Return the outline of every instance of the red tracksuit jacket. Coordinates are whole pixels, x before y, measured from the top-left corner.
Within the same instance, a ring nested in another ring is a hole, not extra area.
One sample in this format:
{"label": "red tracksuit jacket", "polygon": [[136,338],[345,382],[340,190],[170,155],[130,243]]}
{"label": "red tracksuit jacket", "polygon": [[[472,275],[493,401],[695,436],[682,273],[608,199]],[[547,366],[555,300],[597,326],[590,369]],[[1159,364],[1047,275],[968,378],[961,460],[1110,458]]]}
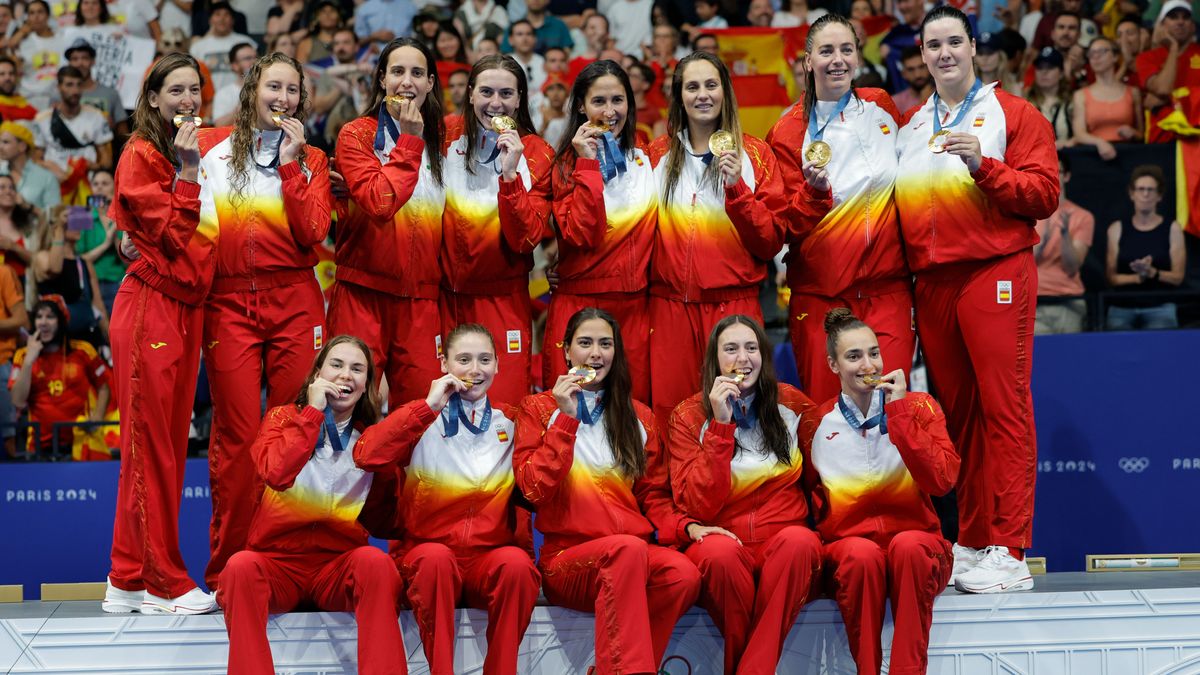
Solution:
{"label": "red tracksuit jacket", "polygon": [[109,215],[121,230],[127,232],[142,256],[130,264],[128,272],[156,290],[181,303],[199,306],[207,295],[213,278],[213,259],[217,236],[215,224],[199,228],[200,184],[177,179],[175,168],[145,139],[135,136],[127,144],[116,169],[114,193],[117,197],[109,208]]}
{"label": "red tracksuit jacket", "polygon": [[[815,405],[800,391],[782,382],[778,387],[778,407],[788,431],[792,447],[790,464],[783,464],[772,454],[761,454],[755,444],[755,438],[732,423],[720,423],[706,417],[699,393],[682,402],[671,414],[669,439],[671,482],[676,502],[689,518],[704,524],[723,527],[748,544],[765,541],[787,526],[806,525],[808,507],[800,481],[815,418]],[[744,449],[735,455],[735,436]]]}
{"label": "red tracksuit jacket", "polygon": [[[934,97],[907,114],[897,143],[902,170],[896,181],[896,200],[910,268],[917,273],[948,264],[995,259],[1032,247],[1038,240],[1034,227],[1037,220],[1049,217],[1056,210],[1059,199],[1058,165],[1052,128],[1040,111],[1022,99],[996,88],[996,83],[983,85],[955,130],[978,136],[983,156],[979,170],[972,175],[959,157],[946,153],[934,154],[927,145],[933,133]],[[947,126],[958,116],[957,108],[951,116],[943,104],[938,112]]]}
{"label": "red tracksuit jacket", "polygon": [[[948,435],[944,414],[936,401],[930,395],[910,391],[904,398],[885,405],[888,434],[882,436],[878,425],[864,432],[855,431],[846,420],[834,398],[820,407],[818,421],[809,449],[804,479],[811,492],[818,531],[825,542],[853,536],[870,539],[885,549],[893,536],[908,529],[940,534],[940,524],[928,495],[945,495],[954,485],[959,474],[960,459]],[[846,398],[846,403],[859,422],[865,419],[854,403]],[[873,417],[879,410],[881,398],[875,396],[868,414]]]}
{"label": "red tracksuit jacket", "polygon": [[[657,231],[651,265],[651,294],[685,302],[717,302],[755,292],[765,277],[765,264],[781,249],[785,228],[781,215],[788,201],[774,154],[764,141],[743,134],[743,179],[732,187],[713,189],[701,181],[705,166],[700,158],[687,154],[670,202],[660,201]],[[655,166],[656,181],[665,201],[664,178],[669,142],[664,135],[650,144],[649,155]],[[684,131],[684,146],[689,145]]]}
{"label": "red tracksuit jacket", "polygon": [[351,199],[337,203],[338,219],[335,254],[337,279],[396,296],[436,300],[442,274],[439,259],[442,242],[442,215],[446,194],[430,172],[423,139],[403,133],[386,157],[380,157],[373,147],[379,120],[362,116],[344,126],[338,136],[338,168],[345,178]]}
{"label": "red tracksuit jacket", "polygon": [[[518,409],[513,464],[516,483],[523,495],[536,509],[536,526],[544,535],[542,561],[571,546],[609,535],[629,534],[649,541],[657,528],[659,544],[672,545],[686,540],[685,526],[689,523],[672,503],[660,438],[651,413],[647,407],[635,401],[634,406],[645,436],[647,467],[646,474],[636,480],[628,479],[615,468],[602,423],[582,425],[578,419],[560,414],[551,391],[524,398]],[[590,392],[585,392],[591,407],[596,402]]]}

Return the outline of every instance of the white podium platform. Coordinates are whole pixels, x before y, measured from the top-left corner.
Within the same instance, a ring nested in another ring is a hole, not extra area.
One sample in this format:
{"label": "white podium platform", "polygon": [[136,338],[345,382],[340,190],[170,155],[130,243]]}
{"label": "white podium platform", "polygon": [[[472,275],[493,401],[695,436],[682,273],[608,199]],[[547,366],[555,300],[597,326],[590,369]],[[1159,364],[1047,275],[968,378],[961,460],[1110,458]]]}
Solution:
{"label": "white podium platform", "polygon": [[[929,672],[942,675],[1180,675],[1200,672],[1200,572],[1108,574],[1064,573],[1037,577],[1036,591],[1009,595],[967,596],[948,591],[937,599],[931,640]],[[227,641],[222,615],[175,617],[103,614],[95,602],[32,602],[0,606],[0,673],[105,673],[208,674],[225,672]],[[353,616],[345,613],[297,613],[272,617],[269,630],[277,671],[288,674],[355,673],[356,633]],[[556,607],[538,607],[521,649],[520,672],[531,675],[582,674],[593,659],[592,616]],[[786,675],[854,674],[838,610],[831,600],[817,600],[805,609],[788,639],[778,673]],[[669,653],[687,659],[694,675],[720,674],[722,641],[705,612],[695,608],[679,621]],[[482,611],[461,610],[456,648],[456,674],[481,673],[486,621]],[[428,673],[412,614],[405,611],[401,619],[412,675]],[[681,660],[665,663],[669,675],[686,675],[688,668]]]}

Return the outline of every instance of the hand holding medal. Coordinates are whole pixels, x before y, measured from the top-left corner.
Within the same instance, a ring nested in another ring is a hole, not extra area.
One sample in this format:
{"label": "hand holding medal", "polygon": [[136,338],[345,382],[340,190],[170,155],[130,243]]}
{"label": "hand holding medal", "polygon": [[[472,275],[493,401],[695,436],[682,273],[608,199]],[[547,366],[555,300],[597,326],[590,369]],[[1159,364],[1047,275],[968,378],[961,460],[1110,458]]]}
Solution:
{"label": "hand holding medal", "polygon": [[437,379],[433,380],[425,402],[435,412],[439,412],[444,409],[453,394],[465,391],[473,385],[466,384],[467,381],[452,374],[447,374]]}
{"label": "hand holding medal", "polygon": [[713,132],[709,139],[709,150],[717,161],[725,186],[730,187],[737,183],[741,176],[741,164],[740,157],[736,151],[735,139],[731,133],[725,130],[718,130]]}
{"label": "hand holding medal", "polygon": [[397,122],[401,133],[421,137],[424,129],[424,120],[419,106],[415,102],[415,95],[403,92],[385,97],[385,101],[389,112]]}
{"label": "hand holding medal", "polygon": [[580,125],[572,139],[572,145],[576,152],[578,157],[586,159],[597,159],[599,150],[599,139],[604,131],[589,123]]}
{"label": "hand holding medal", "polygon": [[506,115],[498,115],[491,118],[492,129],[499,134],[497,145],[500,151],[500,169],[502,179],[507,182],[515,179],[519,160],[524,150],[524,146],[517,130],[517,123],[513,118]]}
{"label": "hand holding medal", "polygon": [[730,423],[733,419],[733,406],[738,404],[741,393],[740,385],[746,374],[736,369],[729,373],[721,375],[715,378],[709,393],[709,401],[714,420],[721,423]]}
{"label": "hand holding medal", "polygon": [[981,147],[978,137],[965,132],[953,132],[941,137],[944,138],[942,151],[948,154],[957,156],[965,163],[970,173],[978,171],[981,165],[982,155]]}

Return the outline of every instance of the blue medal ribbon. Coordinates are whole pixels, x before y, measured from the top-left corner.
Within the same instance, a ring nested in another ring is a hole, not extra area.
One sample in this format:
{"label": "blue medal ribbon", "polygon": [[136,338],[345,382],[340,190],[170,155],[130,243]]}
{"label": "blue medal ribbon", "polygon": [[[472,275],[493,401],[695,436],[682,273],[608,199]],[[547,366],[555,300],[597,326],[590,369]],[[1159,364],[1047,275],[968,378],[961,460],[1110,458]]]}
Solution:
{"label": "blue medal ribbon", "polygon": [[[961,105],[957,115],[947,128],[954,128],[963,120],[982,84],[980,79],[976,78],[969,92]],[[933,96],[934,128],[935,134],[940,133],[943,128],[939,108],[940,98],[935,89]]]}
{"label": "blue medal ribbon", "polygon": [[456,393],[450,396],[443,418],[446,437],[453,437],[458,433],[460,424],[475,436],[489,430],[492,416],[492,408],[489,401],[485,401],[484,411],[479,425],[474,425],[467,416],[460,396]]}
{"label": "blue medal ribbon", "polygon": [[379,152],[382,152],[386,146],[386,141],[385,132],[395,144],[398,140],[400,132],[394,120],[387,109],[386,102],[381,102],[378,115],[378,124],[374,142],[374,149]]}
{"label": "blue medal ribbon", "polygon": [[[254,153],[254,160],[257,165],[263,168],[277,168],[279,164],[281,148],[284,132],[280,131],[279,141],[276,145],[275,150],[275,154],[273,158],[268,164],[264,165],[258,162],[257,152]],[[260,150],[264,141],[264,137],[263,133],[260,133],[257,140]]]}
{"label": "blue medal ribbon", "polygon": [[617,175],[626,173],[627,169],[626,158],[614,136],[612,132],[605,132],[601,139],[601,147],[598,153],[603,180],[607,182]]}
{"label": "blue medal ribbon", "polygon": [[499,134],[492,130],[482,130],[478,143],[476,161],[481,164],[486,165],[492,165],[500,153],[500,149],[498,145],[498,140]]}
{"label": "blue medal ribbon", "polygon": [[337,428],[332,409],[327,405],[324,411],[324,436],[328,438],[334,452],[339,453],[346,449],[350,444],[350,438],[353,431],[353,424],[347,424],[346,429],[344,433],[339,433]]}
{"label": "blue medal ribbon", "polygon": [[840,116],[847,106],[854,91],[850,89],[840,98],[831,115],[827,118],[823,124],[818,124],[817,111],[817,107],[815,103],[810,111],[808,127],[812,141],[821,141],[825,130],[832,121]]}
{"label": "blue medal ribbon", "polygon": [[844,396],[839,395],[838,400],[838,404],[839,408],[849,425],[856,431],[864,431],[879,425],[881,435],[887,435],[887,431],[886,414],[883,408],[884,404],[884,391],[878,391],[878,395],[880,400],[880,412],[874,416],[860,423],[852,410],[846,405]]}
{"label": "blue medal ribbon", "polygon": [[728,400],[732,410],[732,416],[737,427],[748,430],[753,428],[757,423],[757,414],[752,403],[743,409],[741,400],[731,395]]}
{"label": "blue medal ribbon", "polygon": [[577,409],[576,417],[581,423],[592,425],[599,421],[602,415],[604,405],[602,400],[598,398],[594,409],[590,410],[588,409],[585,396],[583,392],[579,390],[576,394]]}

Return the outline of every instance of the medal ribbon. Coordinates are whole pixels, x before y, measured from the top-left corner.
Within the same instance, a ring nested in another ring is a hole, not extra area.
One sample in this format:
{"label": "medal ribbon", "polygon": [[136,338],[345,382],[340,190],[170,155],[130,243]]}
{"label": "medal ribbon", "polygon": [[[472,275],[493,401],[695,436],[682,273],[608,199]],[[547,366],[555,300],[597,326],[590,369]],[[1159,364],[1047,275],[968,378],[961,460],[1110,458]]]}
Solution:
{"label": "medal ribbon", "polygon": [[267,164],[262,164],[259,160],[259,150],[261,150],[265,141],[265,132],[259,132],[257,143],[258,147],[254,153],[254,160],[256,164],[262,168],[277,168],[279,164],[281,147],[284,132],[280,130],[278,139],[275,145],[275,151],[273,159]]}
{"label": "medal ribbon", "polygon": [[585,396],[583,392],[579,390],[576,394],[577,409],[576,414],[577,419],[582,423],[592,425],[596,423],[601,417],[604,405],[602,400],[598,398],[594,409],[590,410],[588,409]]}
{"label": "medal ribbon", "polygon": [[456,393],[450,396],[443,418],[446,437],[453,437],[458,433],[460,424],[474,435],[481,434],[489,429],[492,416],[492,408],[490,404],[490,400],[485,402],[484,411],[481,417],[481,423],[477,426],[473,425],[466,415],[460,395]]}
{"label": "medal ribbon", "polygon": [[732,415],[735,423],[738,428],[749,430],[753,428],[757,423],[757,414],[752,404],[743,409],[741,401],[732,395],[727,399],[732,409]]}
{"label": "medal ribbon", "polygon": [[844,400],[844,396],[839,395],[838,400],[839,409],[850,426],[857,431],[864,431],[879,425],[881,435],[887,435],[886,413],[883,409],[884,403],[884,392],[879,390],[878,394],[880,401],[880,412],[874,416],[860,423],[854,413],[846,404]]}
{"label": "medal ribbon", "polygon": [[810,111],[808,128],[813,142],[822,140],[825,129],[832,121],[840,116],[847,106],[852,96],[853,90],[851,89],[842,95],[832,113],[823,124],[818,125],[817,110],[815,103]]}
{"label": "medal ribbon", "polygon": [[394,120],[388,111],[386,102],[381,102],[378,115],[378,124],[374,142],[374,149],[379,152],[383,151],[386,145],[385,132],[391,139],[393,143],[397,143],[400,132]]}
{"label": "medal ribbon", "polygon": [[327,405],[324,411],[324,436],[328,438],[334,452],[339,453],[349,446],[350,442],[350,437],[353,430],[353,424],[347,424],[345,433],[339,433],[334,418],[333,411]]}
{"label": "medal ribbon", "polygon": [[600,150],[598,154],[602,176],[605,182],[620,174],[626,173],[627,169],[626,159],[612,133],[613,132],[605,132],[602,137]]}
{"label": "medal ribbon", "polygon": [[[981,87],[981,80],[977,77],[969,92],[960,107],[957,115],[947,128],[954,128],[962,121],[975,97]],[[934,127],[935,135],[941,132],[943,128],[939,108],[940,98],[935,89],[933,96]]]}
{"label": "medal ribbon", "polygon": [[500,149],[497,144],[499,134],[492,130],[482,130],[477,149],[478,153],[476,160],[479,163],[485,165],[491,165],[500,153]]}

